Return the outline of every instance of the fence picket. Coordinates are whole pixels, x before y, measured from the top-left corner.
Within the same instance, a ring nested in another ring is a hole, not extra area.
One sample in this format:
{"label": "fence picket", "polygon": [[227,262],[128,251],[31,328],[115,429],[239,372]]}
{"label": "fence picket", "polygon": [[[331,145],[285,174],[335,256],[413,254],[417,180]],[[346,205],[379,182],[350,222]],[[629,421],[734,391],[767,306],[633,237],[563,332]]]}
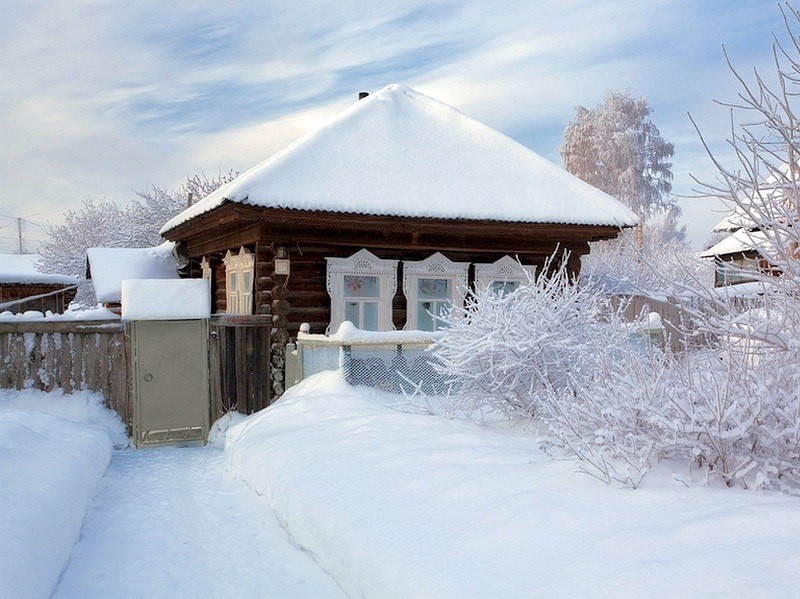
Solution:
{"label": "fence picket", "polygon": [[23,322],[0,322],[0,388],[11,388],[20,389],[29,386],[49,391],[59,386],[66,393],[84,389],[102,393],[108,406],[118,412],[126,423],[130,417],[130,404],[128,388],[128,368],[123,327],[120,323],[104,321],[60,322],[47,323],[34,321],[29,323]]}

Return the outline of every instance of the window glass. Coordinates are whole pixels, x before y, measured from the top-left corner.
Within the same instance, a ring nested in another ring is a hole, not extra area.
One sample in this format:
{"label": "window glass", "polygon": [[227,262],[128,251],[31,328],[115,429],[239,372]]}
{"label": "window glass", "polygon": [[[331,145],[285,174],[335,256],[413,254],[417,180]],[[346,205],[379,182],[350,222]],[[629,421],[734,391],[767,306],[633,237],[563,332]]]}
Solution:
{"label": "window glass", "polygon": [[238,299],[238,295],[234,293],[232,294],[228,294],[228,298],[227,303],[226,312],[230,314],[235,314],[239,312]]}
{"label": "window glass", "polygon": [[434,302],[428,301],[418,301],[417,320],[417,330],[430,331],[435,330],[435,325],[434,320],[431,314],[434,312]]}
{"label": "window glass", "polygon": [[236,292],[238,289],[237,284],[238,280],[237,276],[237,272],[233,271],[229,273],[229,292]]}
{"label": "window glass", "polygon": [[496,280],[492,281],[490,286],[493,294],[503,297],[511,293],[516,290],[519,286],[521,282],[515,281],[502,281]]}
{"label": "window glass", "polygon": [[449,299],[451,298],[450,287],[451,281],[447,279],[422,278],[418,280],[418,293],[420,298]]}
{"label": "window glass", "polygon": [[344,275],[344,293],[345,297],[379,297],[379,280],[377,276]]}
{"label": "window glass", "polygon": [[379,330],[378,317],[378,302],[362,302],[363,313],[362,314],[363,320],[360,328],[364,330],[373,330],[371,331]]}
{"label": "window glass", "polygon": [[345,309],[344,320],[349,321],[358,327],[360,320],[360,315],[359,302],[353,301],[345,302]]}
{"label": "window glass", "polygon": [[252,273],[248,270],[243,273],[243,292],[250,292],[252,288]]}

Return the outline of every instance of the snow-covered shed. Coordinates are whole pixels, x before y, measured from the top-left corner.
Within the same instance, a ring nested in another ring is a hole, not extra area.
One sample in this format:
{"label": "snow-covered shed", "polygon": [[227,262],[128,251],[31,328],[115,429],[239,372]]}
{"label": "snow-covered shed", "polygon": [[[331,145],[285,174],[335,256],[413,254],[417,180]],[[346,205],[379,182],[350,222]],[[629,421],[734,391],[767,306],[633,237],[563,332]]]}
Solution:
{"label": "snow-covered shed", "polygon": [[87,277],[92,281],[97,301],[117,312],[120,310],[122,291],[122,282],[126,280],[159,279],[179,279],[179,266],[173,251],[175,244],[166,242],[158,246],[146,248],[87,248]]}
{"label": "snow-covered shed", "polygon": [[[310,323],[310,332],[334,331],[344,320],[371,330],[423,329],[437,326],[429,313],[438,313],[447,302],[461,301],[466,285],[521,281],[558,248],[572,252],[568,264],[576,273],[591,241],[614,238],[622,228],[634,226],[638,219],[627,207],[506,136],[447,105],[401,85],[391,85],[354,103],[323,127],[310,132],[167,222],[160,233],[186,250],[192,275],[211,278],[214,312],[272,315],[273,345],[279,347],[296,334],[302,322]],[[282,356],[273,354],[273,366],[282,370]],[[279,373],[273,386],[276,396],[282,392]]]}
{"label": "snow-covered shed", "polygon": [[78,278],[67,275],[41,272],[37,265],[41,258],[36,254],[0,254],[0,311],[20,312],[34,310],[42,312],[49,311],[62,314],[75,296]]}

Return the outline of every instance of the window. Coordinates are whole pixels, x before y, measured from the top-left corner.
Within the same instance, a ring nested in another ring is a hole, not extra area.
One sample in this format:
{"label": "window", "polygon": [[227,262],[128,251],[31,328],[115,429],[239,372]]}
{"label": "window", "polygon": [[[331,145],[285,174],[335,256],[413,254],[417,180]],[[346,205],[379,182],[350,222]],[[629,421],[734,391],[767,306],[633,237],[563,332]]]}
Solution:
{"label": "window", "polygon": [[226,271],[226,290],[227,304],[226,313],[231,314],[253,314],[253,277],[255,261],[254,255],[242,247],[237,255],[228,250],[223,260]]}
{"label": "window", "polygon": [[467,272],[469,263],[456,263],[437,252],[424,261],[404,261],[403,290],[407,300],[407,317],[405,328],[432,331],[441,326],[436,317],[441,316],[449,305],[463,302],[463,292],[467,285]]}
{"label": "window", "polygon": [[503,296],[516,290],[521,284],[525,284],[534,277],[535,267],[522,265],[516,260],[507,255],[490,264],[475,264],[475,285],[478,290],[489,286],[498,295]]}
{"label": "window", "polygon": [[365,330],[385,331],[394,329],[392,318],[392,300],[396,292],[397,284],[397,261],[380,259],[365,248],[348,258],[327,258],[327,289],[331,299],[331,320],[328,332],[335,332],[343,321],[349,321],[359,328]]}

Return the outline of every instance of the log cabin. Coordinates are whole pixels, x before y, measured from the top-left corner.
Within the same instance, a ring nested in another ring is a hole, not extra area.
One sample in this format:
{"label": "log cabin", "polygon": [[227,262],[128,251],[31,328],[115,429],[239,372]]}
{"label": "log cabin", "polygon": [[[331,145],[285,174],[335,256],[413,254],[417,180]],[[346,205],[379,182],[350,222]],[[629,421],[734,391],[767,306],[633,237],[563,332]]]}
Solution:
{"label": "log cabin", "polygon": [[284,347],[305,322],[314,333],[334,332],[344,320],[368,330],[433,329],[447,302],[461,302],[468,285],[516,286],[556,251],[568,251],[568,267],[577,274],[590,242],[615,238],[622,228],[635,226],[638,218],[627,207],[506,136],[447,105],[401,85],[391,85],[373,94],[360,93],[359,100],[318,130],[312,131],[168,221],[160,233],[178,245],[189,260],[189,274],[211,279],[212,312],[267,315],[272,321],[272,397],[283,393]]}

